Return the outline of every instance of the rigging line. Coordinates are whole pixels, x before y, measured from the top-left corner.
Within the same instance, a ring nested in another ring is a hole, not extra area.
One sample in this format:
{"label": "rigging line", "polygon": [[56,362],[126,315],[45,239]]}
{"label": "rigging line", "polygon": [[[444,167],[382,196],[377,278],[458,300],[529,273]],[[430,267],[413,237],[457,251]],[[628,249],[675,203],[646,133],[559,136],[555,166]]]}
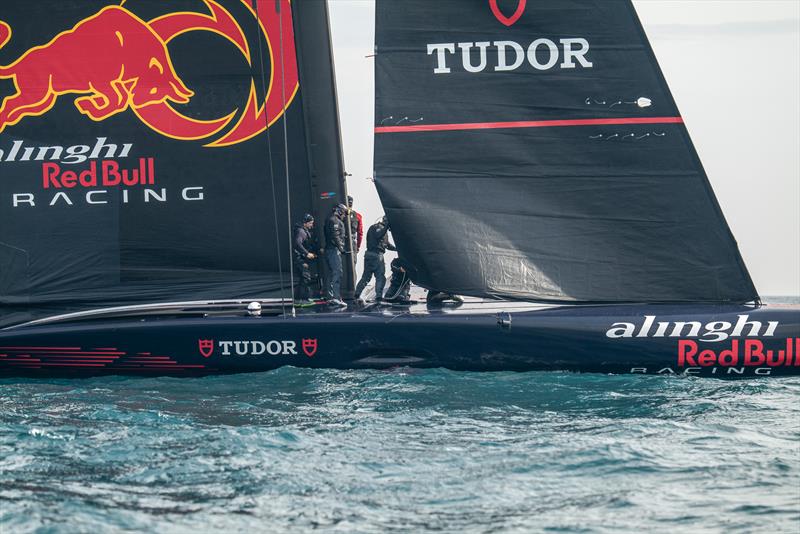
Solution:
{"label": "rigging line", "polygon": [[[292,250],[291,221],[291,205],[290,190],[289,167],[288,142],[287,111],[286,106],[285,83],[284,48],[283,29],[283,24],[284,18],[281,12],[280,0],[275,0],[277,14],[278,12],[281,70],[281,89],[283,116],[284,150],[285,179],[286,183],[287,213],[287,219],[288,225],[290,258]],[[290,278],[292,290],[294,290],[294,269],[290,269]],[[294,294],[292,293],[291,308],[292,312],[292,316],[295,316]]]}
{"label": "rigging line", "polygon": [[[264,109],[269,166],[269,172],[272,194],[273,212],[276,236],[276,246],[280,278],[280,291],[283,292],[285,286],[284,281],[280,242],[277,234],[279,226],[277,211],[277,204],[274,175],[269,118],[265,104]],[[260,34],[258,40],[262,89],[265,101],[268,96],[267,92],[266,75],[266,65],[264,60],[262,40]],[[257,20],[259,11],[258,0],[253,0],[253,6],[256,12]],[[283,315],[286,315],[285,305],[283,297],[281,297],[281,307]],[[266,39],[268,35],[262,36]]]}

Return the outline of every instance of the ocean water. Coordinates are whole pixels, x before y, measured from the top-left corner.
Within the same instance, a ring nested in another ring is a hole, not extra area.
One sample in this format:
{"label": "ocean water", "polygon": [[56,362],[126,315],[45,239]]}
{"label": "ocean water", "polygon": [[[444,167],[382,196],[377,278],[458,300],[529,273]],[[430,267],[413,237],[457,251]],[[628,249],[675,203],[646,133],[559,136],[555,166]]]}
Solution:
{"label": "ocean water", "polygon": [[[800,532],[800,377],[731,381],[691,377],[582,375],[567,373],[463,373],[444,370],[343,371],[285,368],[266,373],[188,379],[111,377],[82,380],[0,379],[0,533],[37,532],[306,532],[312,530],[348,532],[436,531],[447,532]],[[769,302],[800,303],[800,298],[771,298]]]}
{"label": "ocean water", "polygon": [[582,375],[566,373],[461,373],[444,370],[343,371],[284,368],[274,372],[195,379],[113,377],[84,380],[0,380],[0,530],[4,532],[104,532],[128,530],[167,532],[248,531],[269,532],[323,530],[344,532],[443,531],[676,532],[800,532],[800,378],[735,381],[670,377]]}

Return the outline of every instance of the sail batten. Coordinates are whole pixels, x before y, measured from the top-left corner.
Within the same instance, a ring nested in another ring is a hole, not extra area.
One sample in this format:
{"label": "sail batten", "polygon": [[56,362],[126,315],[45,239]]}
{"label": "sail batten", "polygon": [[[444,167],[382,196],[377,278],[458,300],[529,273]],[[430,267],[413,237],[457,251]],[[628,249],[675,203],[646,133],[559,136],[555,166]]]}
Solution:
{"label": "sail batten", "polygon": [[[393,230],[400,254],[415,268],[415,281],[428,288],[470,295],[580,302],[745,302],[758,297],[630,0],[547,0],[528,2],[474,0],[406,1],[378,0],[376,19],[375,175],[377,188]],[[508,19],[496,16],[495,4],[501,13],[519,13]]]}

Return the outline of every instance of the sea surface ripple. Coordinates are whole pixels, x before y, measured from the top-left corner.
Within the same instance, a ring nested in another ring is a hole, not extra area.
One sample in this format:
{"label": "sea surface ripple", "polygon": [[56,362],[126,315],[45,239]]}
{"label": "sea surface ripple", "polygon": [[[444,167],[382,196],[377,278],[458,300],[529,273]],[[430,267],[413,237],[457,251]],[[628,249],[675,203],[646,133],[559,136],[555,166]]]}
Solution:
{"label": "sea surface ripple", "polygon": [[371,532],[437,530],[448,532],[519,531],[637,532],[800,531],[800,378],[731,381],[651,376],[613,376],[561,373],[467,373],[442,370],[348,371],[283,368],[273,372],[192,379],[111,377],[82,380],[0,379],[0,532],[102,532],[126,530],[197,533],[219,530]]}

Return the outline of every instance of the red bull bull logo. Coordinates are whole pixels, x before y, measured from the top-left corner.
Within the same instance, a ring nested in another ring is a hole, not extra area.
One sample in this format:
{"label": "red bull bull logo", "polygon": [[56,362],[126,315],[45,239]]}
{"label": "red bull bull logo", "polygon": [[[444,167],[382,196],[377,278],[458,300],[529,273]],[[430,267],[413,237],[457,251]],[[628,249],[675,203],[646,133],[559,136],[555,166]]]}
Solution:
{"label": "red bull bull logo", "polygon": [[[0,65],[0,78],[12,79],[17,92],[3,100],[0,106],[0,133],[29,117],[45,115],[60,98],[73,94],[76,110],[94,121],[103,121],[120,113],[131,111],[148,126],[161,134],[175,139],[209,141],[206,146],[216,147],[236,144],[256,136],[280,118],[295,96],[299,83],[289,0],[260,3],[256,12],[245,0],[241,3],[258,23],[258,27],[266,40],[271,68],[269,88],[262,101],[257,95],[256,84],[252,80],[248,101],[237,110],[217,119],[199,120],[181,113],[173,106],[190,103],[196,94],[181,78],[170,54],[169,43],[179,35],[195,31],[214,32],[234,44],[252,67],[254,61],[241,26],[227,9],[214,0],[203,0],[209,13],[177,12],[147,22],[122,5],[110,5],[59,34],[47,43],[30,49],[8,65]],[[0,20],[0,49],[13,38],[12,28]]]}

